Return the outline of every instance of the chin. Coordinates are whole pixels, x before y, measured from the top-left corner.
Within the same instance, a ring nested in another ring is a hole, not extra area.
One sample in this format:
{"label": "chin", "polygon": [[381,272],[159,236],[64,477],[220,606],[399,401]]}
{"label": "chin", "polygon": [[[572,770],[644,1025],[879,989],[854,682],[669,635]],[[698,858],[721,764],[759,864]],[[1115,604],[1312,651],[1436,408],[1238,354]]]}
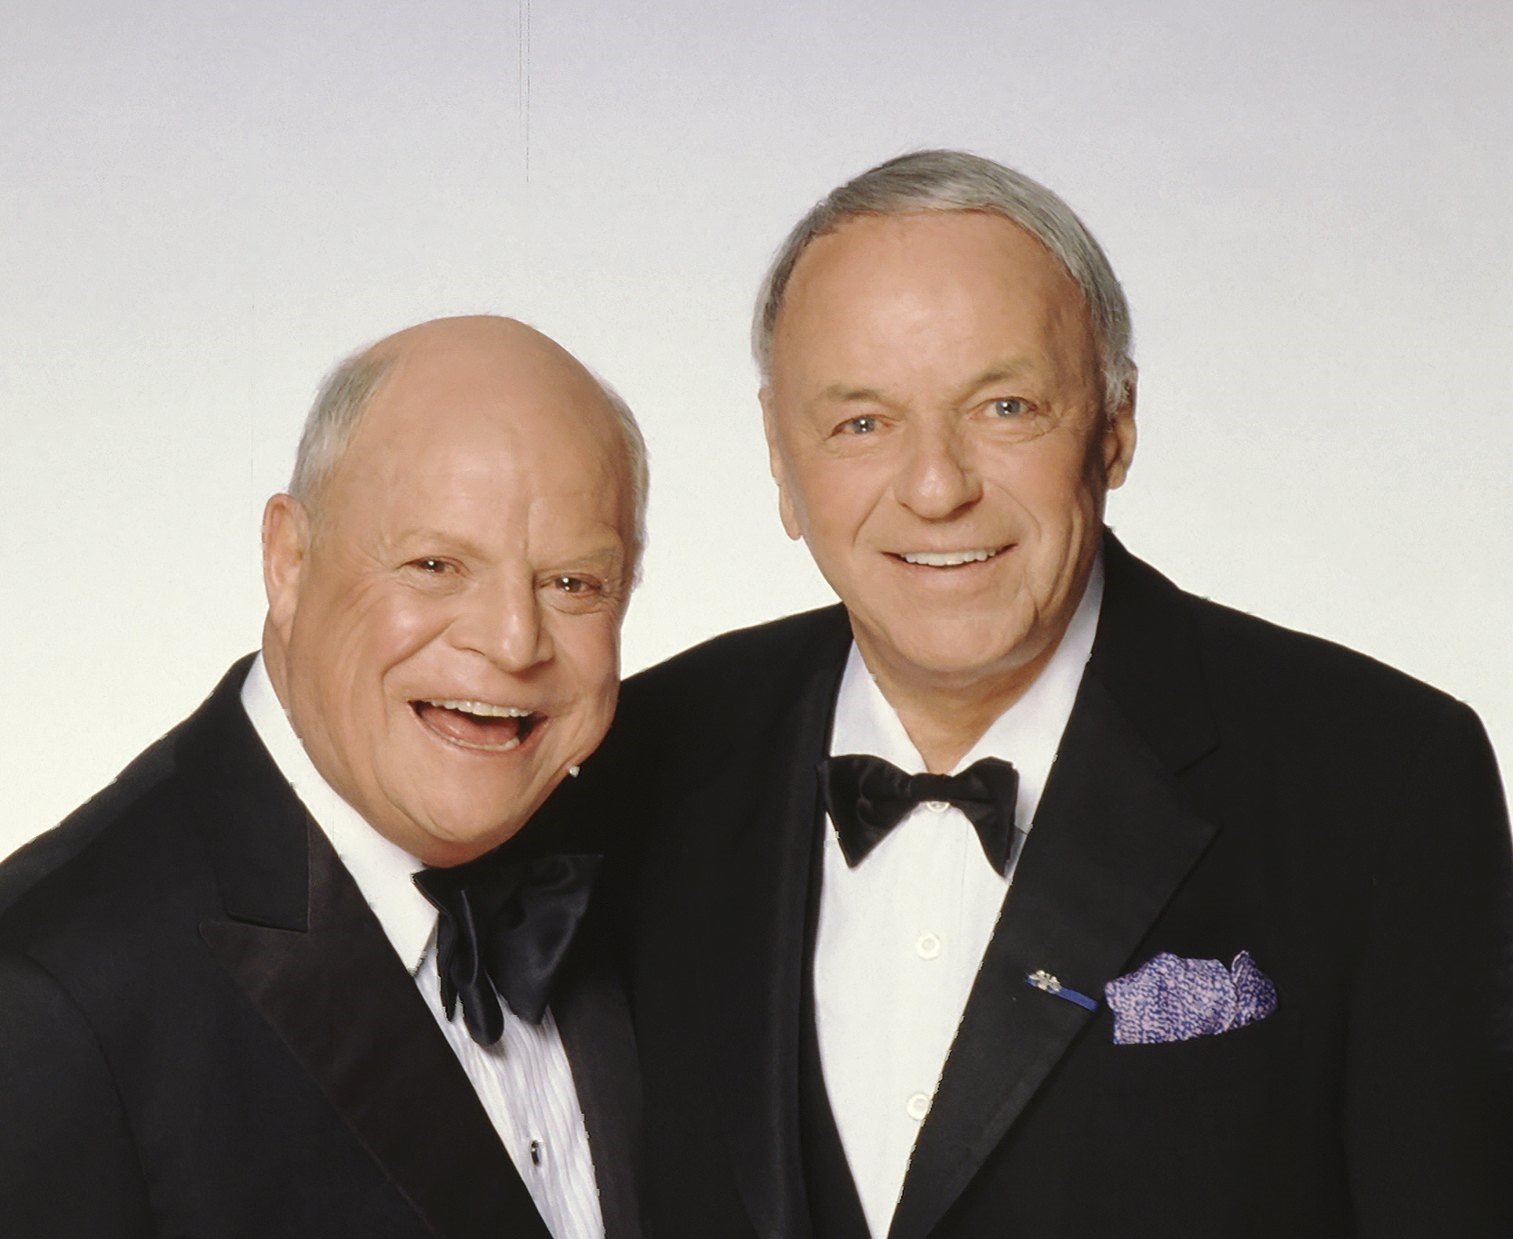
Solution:
{"label": "chin", "polygon": [[454,814],[431,814],[424,828],[422,840],[427,852],[421,859],[444,865],[457,864],[488,852],[519,832],[529,816],[520,814],[518,800],[497,807],[497,812],[480,817],[479,811],[483,798],[474,797]]}
{"label": "chin", "polygon": [[521,824],[470,831],[464,834],[449,834],[431,833],[428,838],[427,854],[419,858],[430,864],[445,867],[465,863],[493,850],[519,831]]}
{"label": "chin", "polygon": [[1017,629],[1010,631],[984,625],[962,625],[936,639],[899,647],[905,659],[923,671],[960,680],[990,676],[1032,661],[1042,647],[1038,634]]}

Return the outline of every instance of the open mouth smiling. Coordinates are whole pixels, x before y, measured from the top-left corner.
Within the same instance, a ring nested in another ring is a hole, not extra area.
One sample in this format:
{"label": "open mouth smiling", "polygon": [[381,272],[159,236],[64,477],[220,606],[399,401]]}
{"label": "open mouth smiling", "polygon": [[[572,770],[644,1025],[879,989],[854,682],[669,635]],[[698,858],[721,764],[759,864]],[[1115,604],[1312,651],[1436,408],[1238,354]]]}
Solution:
{"label": "open mouth smiling", "polygon": [[498,753],[513,751],[526,744],[545,721],[546,716],[523,708],[465,699],[431,699],[410,701],[411,707],[422,724],[444,741],[470,750]]}
{"label": "open mouth smiling", "polygon": [[935,569],[946,569],[959,568],[992,560],[1011,547],[1009,543],[995,547],[977,548],[949,551],[926,551],[890,552],[891,557],[910,565]]}

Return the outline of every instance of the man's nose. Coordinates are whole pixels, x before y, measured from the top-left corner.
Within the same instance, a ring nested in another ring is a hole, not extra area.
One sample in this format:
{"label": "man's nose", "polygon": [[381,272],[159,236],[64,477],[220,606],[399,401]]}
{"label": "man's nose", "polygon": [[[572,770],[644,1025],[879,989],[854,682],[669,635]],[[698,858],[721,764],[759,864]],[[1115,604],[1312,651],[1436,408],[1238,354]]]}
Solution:
{"label": "man's nose", "polygon": [[513,581],[473,591],[452,626],[452,640],[462,648],[476,652],[504,671],[518,673],[550,660],[553,655],[551,636],[545,623],[541,601],[533,581]]}
{"label": "man's nose", "polygon": [[895,482],[895,494],[899,502],[920,517],[930,520],[944,520],[969,507],[981,497],[982,487],[970,456],[970,447],[953,424],[917,424],[909,429],[902,447],[904,457]]}

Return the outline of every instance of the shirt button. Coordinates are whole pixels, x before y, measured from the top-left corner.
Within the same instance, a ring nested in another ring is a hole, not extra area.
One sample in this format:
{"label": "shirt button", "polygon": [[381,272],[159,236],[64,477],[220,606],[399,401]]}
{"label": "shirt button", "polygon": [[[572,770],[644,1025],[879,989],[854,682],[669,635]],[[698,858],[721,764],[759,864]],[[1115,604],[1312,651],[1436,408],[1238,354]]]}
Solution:
{"label": "shirt button", "polygon": [[929,1112],[931,1100],[928,1094],[921,1092],[917,1092],[910,1097],[906,1105],[906,1111],[909,1117],[917,1121],[923,1121]]}
{"label": "shirt button", "polygon": [[940,800],[931,800],[923,802],[924,807],[932,812],[938,813],[946,811],[950,806],[949,802]]}
{"label": "shirt button", "polygon": [[933,960],[940,955],[942,947],[941,939],[935,933],[925,933],[918,938],[915,945],[917,955],[923,960]]}

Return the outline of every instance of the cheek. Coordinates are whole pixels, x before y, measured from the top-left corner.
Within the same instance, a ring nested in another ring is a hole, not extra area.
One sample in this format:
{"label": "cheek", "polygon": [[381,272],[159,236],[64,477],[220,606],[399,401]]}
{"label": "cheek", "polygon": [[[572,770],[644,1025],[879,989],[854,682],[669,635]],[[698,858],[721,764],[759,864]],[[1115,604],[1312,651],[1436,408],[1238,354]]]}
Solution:
{"label": "cheek", "polygon": [[452,609],[447,599],[430,597],[421,592],[399,589],[374,590],[363,602],[364,622],[376,647],[398,651],[406,651],[419,647],[445,627]]}
{"label": "cheek", "polygon": [[452,613],[445,601],[406,593],[378,596],[371,600],[364,613],[360,640],[368,666],[382,673],[386,673],[427,648],[447,629]]}
{"label": "cheek", "polygon": [[1102,488],[1096,447],[1090,454],[1077,445],[1069,451],[1066,446],[1038,457],[1022,459],[1008,472],[1006,489],[1044,534],[1055,536],[1080,528],[1086,515],[1097,508],[1097,500]]}
{"label": "cheek", "polygon": [[888,490],[890,471],[880,462],[849,460],[811,469],[801,476],[801,483],[796,496],[796,506],[807,535],[814,541],[820,541],[841,548],[855,539],[879,505],[878,501]]}
{"label": "cheek", "polygon": [[337,622],[325,623],[313,636],[323,665],[322,676],[333,695],[351,703],[350,709],[371,713],[376,689],[384,689],[385,676],[422,650],[446,627],[446,617],[436,601],[372,590],[354,595]]}
{"label": "cheek", "polygon": [[571,693],[580,716],[589,725],[605,725],[613,710],[619,682],[619,626],[616,617],[607,614],[573,618],[562,625],[556,638],[558,657],[568,681],[564,687]]}

